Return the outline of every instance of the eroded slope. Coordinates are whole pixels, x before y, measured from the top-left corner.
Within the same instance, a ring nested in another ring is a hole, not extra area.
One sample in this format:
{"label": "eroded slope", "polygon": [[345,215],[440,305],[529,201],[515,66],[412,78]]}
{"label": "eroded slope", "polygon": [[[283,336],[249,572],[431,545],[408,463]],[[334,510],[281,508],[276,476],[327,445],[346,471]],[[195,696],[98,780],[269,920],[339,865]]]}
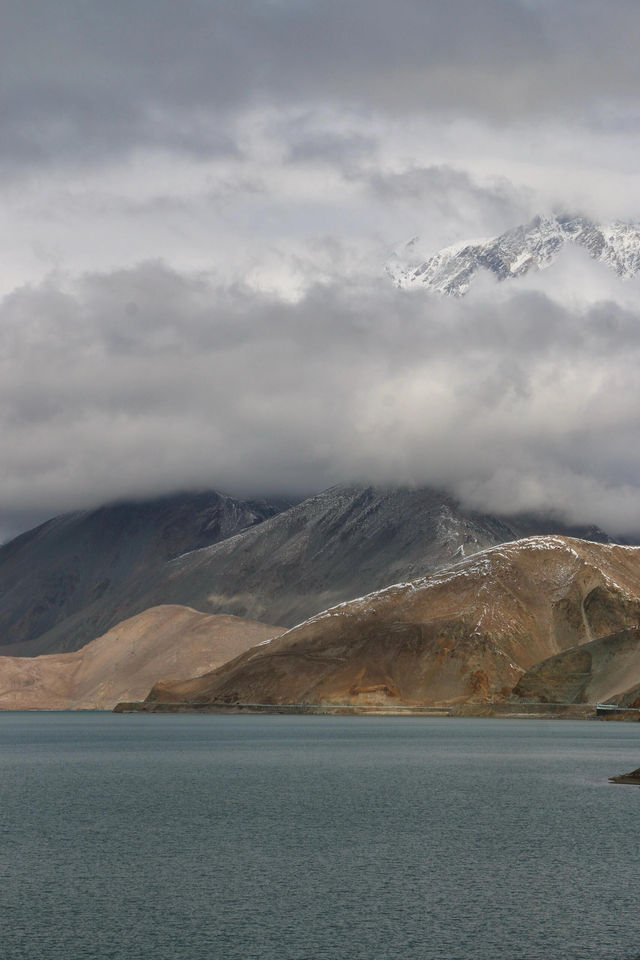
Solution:
{"label": "eroded slope", "polygon": [[278,639],[250,651],[207,676],[173,687],[167,684],[153,689],[149,698],[197,702],[328,703],[440,703],[505,696],[532,665],[569,648],[638,623],[640,616],[640,549],[592,543],[561,537],[534,537],[481,552],[439,574],[394,586],[334,607],[288,631]]}
{"label": "eroded slope", "polygon": [[604,702],[613,698],[618,702],[627,706],[634,706],[640,681],[640,627],[633,626],[560,653],[535,665],[527,671],[519,681],[514,691],[515,695],[525,700],[539,700],[543,702],[582,703]]}

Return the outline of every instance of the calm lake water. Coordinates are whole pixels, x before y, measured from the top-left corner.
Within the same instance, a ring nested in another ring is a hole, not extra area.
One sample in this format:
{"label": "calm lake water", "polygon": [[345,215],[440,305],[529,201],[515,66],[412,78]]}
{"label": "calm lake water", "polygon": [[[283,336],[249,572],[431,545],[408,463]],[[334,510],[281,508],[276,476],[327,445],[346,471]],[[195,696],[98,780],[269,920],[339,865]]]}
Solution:
{"label": "calm lake water", "polygon": [[4,960],[148,960],[326,960],[619,960],[640,957],[640,788],[608,785],[607,777],[640,766],[640,725],[580,722],[310,717],[131,716],[100,713],[0,714],[0,954]]}

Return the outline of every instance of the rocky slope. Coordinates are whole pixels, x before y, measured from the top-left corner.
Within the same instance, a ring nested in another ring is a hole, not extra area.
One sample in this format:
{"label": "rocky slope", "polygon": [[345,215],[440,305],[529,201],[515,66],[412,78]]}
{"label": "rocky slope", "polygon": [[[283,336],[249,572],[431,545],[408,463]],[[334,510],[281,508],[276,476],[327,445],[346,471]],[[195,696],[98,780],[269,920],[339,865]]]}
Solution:
{"label": "rocky slope", "polygon": [[535,537],[485,550],[437,574],[394,586],[334,607],[288,631],[279,638],[246,653],[212,673],[185,684],[166,684],[151,691],[150,700],[185,700],[189,702],[335,703],[370,704],[450,703],[505,696],[532,665],[575,646],[640,622],[640,548],[591,543],[562,537]]}
{"label": "rocky slope", "polygon": [[151,605],[136,602],[148,579],[170,559],[190,550],[215,543],[269,518],[287,505],[283,502],[241,501],[212,491],[111,505],[94,510],[60,516],[0,547],[0,653],[22,656],[76,649],[101,634],[122,619]]}
{"label": "rocky slope", "polygon": [[610,782],[620,784],[640,785],[640,768],[639,768],[626,774],[615,776],[610,778]]}
{"label": "rocky slope", "polygon": [[560,653],[535,665],[526,672],[515,687],[514,694],[525,700],[539,700],[543,702],[583,703],[605,702],[611,699],[626,706],[634,706],[640,684],[640,627],[633,626]]}
{"label": "rocky slope", "polygon": [[464,295],[480,270],[487,271],[500,281],[521,276],[531,270],[539,270],[550,266],[568,242],[586,250],[590,257],[609,266],[623,279],[634,277],[640,272],[640,224],[617,221],[609,224],[598,224],[583,217],[557,216],[535,218],[529,223],[512,229],[497,237],[458,244],[442,249],[426,260],[416,257],[420,238],[414,238],[387,263],[387,272],[399,287],[421,286],[437,293],[458,296]]}
{"label": "rocky slope", "polygon": [[[451,498],[435,490],[337,486],[277,514],[278,504],[245,503],[213,493],[124,505],[56,519],[0,549],[0,654],[31,655],[76,649],[105,632],[118,621],[157,604],[176,603],[211,613],[226,613],[291,626],[331,605],[397,581],[416,578],[483,548],[532,533],[563,532],[562,525],[552,518],[500,518],[464,510]],[[600,530],[574,531],[589,538],[606,537]]]}
{"label": "rocky slope", "polygon": [[633,709],[640,709],[640,682],[610,697],[607,702],[613,703],[625,707]]}
{"label": "rocky slope", "polygon": [[507,519],[468,511],[442,492],[426,489],[343,486],[334,487],[297,505],[253,529],[215,545],[187,554],[167,564],[159,577],[142,597],[146,607],[159,602],[185,603],[208,612],[224,612],[291,626],[333,605],[401,580],[410,580],[446,566],[485,547],[513,540],[534,532],[547,532],[560,526],[555,521],[526,518]]}
{"label": "rocky slope", "polygon": [[106,634],[75,652],[31,658],[0,657],[0,709],[109,709],[122,699],[143,699],[155,681],[209,671],[254,645],[279,634],[280,628],[228,616],[205,615],[185,607],[161,606],[146,611],[117,625]]}

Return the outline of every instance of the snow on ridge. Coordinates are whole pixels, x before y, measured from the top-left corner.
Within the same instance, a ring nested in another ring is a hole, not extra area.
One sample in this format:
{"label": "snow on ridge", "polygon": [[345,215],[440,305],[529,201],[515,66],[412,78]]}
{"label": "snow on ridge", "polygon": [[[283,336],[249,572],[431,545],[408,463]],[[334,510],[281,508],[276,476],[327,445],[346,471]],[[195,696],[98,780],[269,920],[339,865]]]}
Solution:
{"label": "snow on ridge", "polygon": [[[365,608],[385,599],[394,593],[411,592],[440,586],[461,577],[466,579],[474,576],[491,574],[493,567],[493,561],[497,558],[509,559],[510,552],[523,550],[561,550],[573,558],[580,560],[584,560],[568,541],[575,539],[557,535],[535,535],[485,548],[440,570],[411,581],[398,582],[356,598],[341,602],[295,625],[287,633],[300,627],[323,621],[340,615],[346,611],[355,616]],[[613,544],[597,544],[609,549]],[[484,582],[479,589],[486,587]]]}
{"label": "snow on ridge", "polygon": [[621,279],[629,279],[640,273],[640,224],[619,221],[601,225],[579,216],[537,216],[527,224],[513,228],[498,236],[480,240],[462,241],[441,249],[424,260],[416,259],[417,238],[413,238],[400,253],[396,253],[387,264],[386,271],[397,286],[403,288],[419,286],[444,295],[463,296],[478,272],[484,268],[500,281],[523,275],[531,269],[544,269],[551,265],[567,243],[574,243],[586,250],[590,257],[605,264],[615,271]]}
{"label": "snow on ridge", "polygon": [[[560,535],[531,535],[530,536],[484,548],[438,571],[410,581],[401,581],[364,595],[341,602],[295,625],[276,639],[281,640],[301,627],[323,622],[346,613],[355,616],[394,594],[413,593],[423,589],[435,588],[451,582],[458,578],[469,579],[478,575],[483,578],[478,591],[487,591],[493,573],[499,574],[501,570],[494,571],[494,561],[501,559],[508,561],[514,553],[529,551],[558,551],[574,560],[582,561],[588,566],[593,566],[586,557],[581,556],[571,544],[579,539]],[[627,589],[619,584],[598,567],[593,567],[601,576],[605,584],[616,589],[627,599],[634,599]],[[609,551],[615,548],[633,551],[640,550],[640,546],[630,546],[599,542],[596,547]],[[493,613],[485,603],[476,626],[476,630],[481,627],[485,618]],[[265,640],[255,646],[267,645],[272,640]]]}

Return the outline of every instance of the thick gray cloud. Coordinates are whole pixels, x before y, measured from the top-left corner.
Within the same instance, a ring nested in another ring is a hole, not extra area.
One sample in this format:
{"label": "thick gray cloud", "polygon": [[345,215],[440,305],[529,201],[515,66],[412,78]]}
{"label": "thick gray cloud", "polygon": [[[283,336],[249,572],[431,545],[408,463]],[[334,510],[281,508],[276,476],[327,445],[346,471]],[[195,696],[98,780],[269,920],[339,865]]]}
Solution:
{"label": "thick gray cloud", "polygon": [[170,2],[153,0],[101,3],[96,0],[63,0],[52,5],[38,0],[7,0],[3,6],[0,82],[3,124],[0,157],[45,164],[66,155],[84,160],[142,146],[163,146],[203,155],[234,150],[233,117],[236,111],[258,105],[342,104],[389,114],[442,113],[506,121],[539,114],[574,118],[615,102],[634,106],[640,70],[637,52],[640,35],[640,10],[634,0],[553,0],[532,3],[527,0],[400,0],[392,4],[376,0],[329,0],[321,4],[303,0],[225,0]]}
{"label": "thick gray cloud", "polygon": [[336,480],[357,479],[446,485],[472,504],[497,510],[558,509],[572,520],[598,522],[614,531],[640,530],[640,453],[635,442],[640,426],[638,312],[613,301],[569,307],[540,289],[489,288],[460,302],[395,289],[369,275],[312,286],[295,302],[240,286],[215,287],[206,276],[184,276],[157,262],[107,275],[88,275],[62,288],[52,283],[19,290],[5,300],[1,309],[0,420],[3,438],[2,507],[9,512],[48,508],[53,512],[115,497],[210,485],[247,493],[313,491]]}
{"label": "thick gray cloud", "polygon": [[571,253],[544,275],[501,288],[480,281],[463,304],[395,290],[383,275],[392,248],[419,233],[425,256],[451,242],[495,234],[558,207],[608,220],[640,218],[639,6],[631,0],[429,0],[304,2],[300,0],[114,0],[6,1],[0,40],[0,413],[0,508],[5,534],[49,513],[117,498],[209,484],[238,492],[308,492],[346,478],[446,484],[472,504],[493,509],[561,509],[570,519],[599,522],[613,530],[639,530],[637,435],[638,290]]}
{"label": "thick gray cloud", "polygon": [[0,260],[3,264],[1,292],[51,271],[109,270],[158,257],[182,269],[217,266],[227,276],[281,271],[275,262],[309,240],[329,237],[355,244],[382,259],[383,247],[419,232],[433,248],[475,232],[494,234],[537,212],[560,206],[605,216],[637,217],[640,213],[637,44],[640,15],[636,4],[522,0],[362,2],[316,4],[299,0],[171,3],[155,0],[103,3],[92,0],[9,0],[4,4],[0,47]]}

